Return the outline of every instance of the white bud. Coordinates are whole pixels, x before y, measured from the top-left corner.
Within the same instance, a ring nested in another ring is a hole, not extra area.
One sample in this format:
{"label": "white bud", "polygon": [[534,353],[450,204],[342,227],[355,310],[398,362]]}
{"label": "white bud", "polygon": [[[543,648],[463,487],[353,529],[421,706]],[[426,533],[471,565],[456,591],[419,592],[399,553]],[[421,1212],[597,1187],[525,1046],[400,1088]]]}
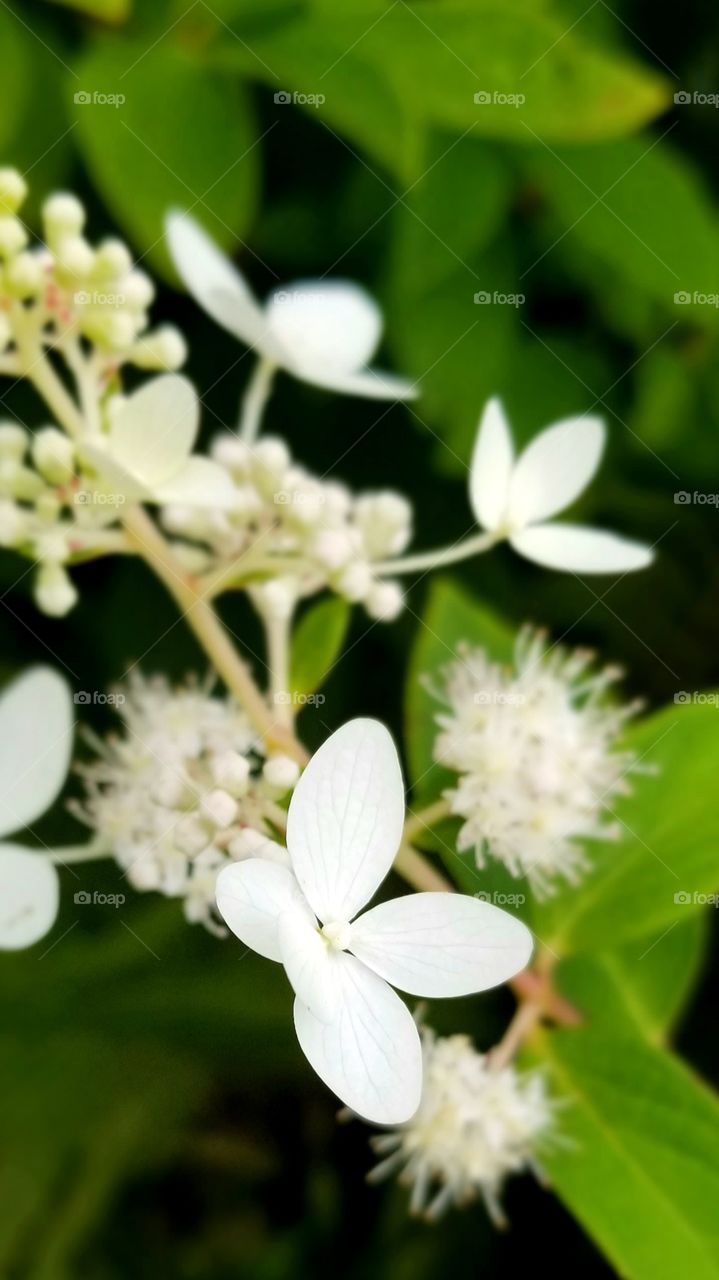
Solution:
{"label": "white bud", "polygon": [[255,829],[248,827],[243,827],[232,839],[228,846],[228,851],[231,857],[236,860],[259,856],[260,850],[268,842],[267,837]]}
{"label": "white bud", "polygon": [[290,463],[289,451],[283,441],[277,438],[267,437],[255,445],[252,452],[251,475],[258,488],[265,498],[272,498],[276,491],[284,485],[285,474]]}
{"label": "white bud", "polygon": [[82,236],[66,235],[59,240],[56,250],[56,262],[58,272],[61,276],[75,278],[83,278],[89,275],[94,265],[94,252],[91,246]]}
{"label": "white bud", "polygon": [[228,432],[223,432],[214,436],[210,446],[210,456],[219,464],[232,473],[235,478],[244,478],[247,474],[251,462],[252,452],[250,446],[244,441]]}
{"label": "white bud", "polygon": [[131,255],[126,245],[118,239],[108,239],[99,246],[96,251],[93,275],[105,280],[118,280],[124,277],[131,271],[132,265]]}
{"label": "white bud", "polygon": [[250,764],[246,757],[237,752],[228,750],[212,758],[210,767],[213,780],[218,787],[236,797],[242,796],[247,790],[250,774]]}
{"label": "white bud", "polygon": [[296,761],[285,755],[275,755],[266,761],[263,768],[263,777],[266,783],[274,790],[284,793],[292,789],[295,785],[299,777],[299,766]]}
{"label": "white bud", "polygon": [[37,432],[32,443],[32,458],[37,469],[51,485],[64,485],[73,477],[75,465],[75,452],[73,444],[59,429],[50,426]]}
{"label": "white bud", "polygon": [[25,540],[27,532],[27,513],[12,501],[7,499],[0,499],[0,546],[7,548],[16,546]]}
{"label": "white bud", "polygon": [[221,789],[217,789],[204,796],[201,801],[201,811],[206,818],[217,827],[223,829],[231,825],[236,819],[238,812],[238,806],[236,800],[227,792]]}
{"label": "white bud", "polygon": [[19,462],[24,459],[29,445],[29,434],[21,427],[13,423],[0,423],[0,460],[10,459]]}
{"label": "white bud", "polygon": [[0,208],[2,212],[13,214],[20,208],[27,195],[28,187],[23,177],[15,168],[3,167],[0,171]]}
{"label": "white bud", "polygon": [[398,616],[404,605],[404,595],[398,583],[392,582],[375,582],[372,586],[365,601],[366,610],[371,617],[380,621],[391,622]]}
{"label": "white bud", "polygon": [[336,587],[339,593],[352,603],[362,601],[367,595],[373,583],[371,569],[365,561],[355,561],[342,571],[336,580]]}
{"label": "white bud", "polygon": [[12,460],[3,460],[0,464],[0,479],[7,492],[20,501],[34,501],[44,490],[44,482],[37,472],[28,467],[23,466]]}
{"label": "white bud", "polygon": [[291,616],[297,600],[297,585],[295,579],[287,577],[278,577],[254,588],[252,593],[261,611],[274,619],[287,619]]}
{"label": "white bud", "polygon": [[63,617],[72,609],[78,599],[78,594],[68,574],[62,565],[49,563],[41,566],[36,577],[34,587],[34,598],[39,609],[50,617]]}
{"label": "white bud", "polygon": [[412,510],[410,505],[402,495],[389,491],[367,495],[358,499],[355,504],[355,520],[362,533],[368,555],[374,559],[396,554],[404,550],[410,540],[412,519]]}
{"label": "white bud", "polygon": [[85,212],[82,204],[74,195],[66,193],[57,193],[49,198],[43,206],[42,213],[47,241],[55,241],[67,236],[79,236],[85,224]]}
{"label": "white bud", "polygon": [[41,292],[44,286],[45,276],[42,262],[38,255],[29,251],[24,251],[19,253],[9,262],[6,273],[5,284],[8,293],[15,297],[23,299],[36,296]]}
{"label": "white bud", "polygon": [[207,832],[203,824],[195,814],[188,814],[179,821],[173,830],[173,842],[178,849],[188,856],[194,856],[203,850],[208,842]]}
{"label": "white bud", "polygon": [[123,297],[125,304],[132,309],[143,311],[149,307],[154,300],[155,292],[151,278],[144,272],[137,269],[129,272],[119,285],[119,290]]}
{"label": "white bud", "polygon": [[139,337],[127,356],[130,362],[140,369],[173,371],[184,365],[187,355],[187,345],[181,332],[173,326],[167,325]]}
{"label": "white bud", "polygon": [[63,501],[54,490],[45,488],[38,496],[35,500],[35,512],[39,519],[49,524],[55,522],[59,517],[63,505]]}
{"label": "white bud", "polygon": [[151,794],[153,799],[162,806],[169,809],[177,809],[181,807],[188,794],[188,787],[185,781],[177,771],[171,769],[167,769],[162,771],[154,783]]}
{"label": "white bud", "polygon": [[352,536],[351,531],[345,528],[337,529],[324,529],[317,532],[312,538],[308,549],[311,556],[330,571],[337,571],[349,562],[356,553],[356,541]]}
{"label": "white bud", "polygon": [[162,870],[159,860],[140,856],[128,869],[127,874],[130,882],[138,891],[151,891],[159,889],[162,881]]}
{"label": "white bud", "polygon": [[59,563],[63,562],[67,559],[69,552],[68,540],[65,530],[61,525],[37,533],[34,539],[34,546],[36,558],[45,561]]}
{"label": "white bud", "polygon": [[0,257],[9,258],[23,250],[28,242],[28,236],[21,222],[12,215],[1,215],[0,220]]}
{"label": "white bud", "polygon": [[136,332],[136,322],[130,314],[122,311],[96,313],[85,316],[81,314],[79,320],[83,332],[86,336],[99,345],[115,351],[123,351],[131,347],[134,341]]}
{"label": "white bud", "polygon": [[0,311],[0,352],[4,352],[13,338],[13,332],[11,323],[9,318],[4,311]]}

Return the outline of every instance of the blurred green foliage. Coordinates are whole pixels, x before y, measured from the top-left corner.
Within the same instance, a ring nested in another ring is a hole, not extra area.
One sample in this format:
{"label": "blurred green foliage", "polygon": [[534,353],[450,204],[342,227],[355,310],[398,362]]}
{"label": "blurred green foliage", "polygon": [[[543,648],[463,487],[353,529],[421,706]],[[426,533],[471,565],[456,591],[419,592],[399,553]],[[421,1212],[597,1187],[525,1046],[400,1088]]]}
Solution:
{"label": "blurred green foliage", "polygon": [[[703,299],[719,291],[715,110],[705,104],[672,105],[675,92],[718,89],[717,17],[709,10],[571,0],[343,0],[12,0],[0,8],[0,151],[32,180],[31,221],[49,188],[75,187],[89,204],[95,233],[120,231],[166,283],[155,310],[186,330],[208,430],[232,421],[251,360],[174,290],[161,225],[168,204],[190,209],[234,254],[260,293],[295,275],[349,274],[377,292],[387,312],[386,360],[422,380],[423,397],[407,409],[348,402],[282,381],[268,418],[307,464],[359,486],[397,485],[415,500],[420,546],[456,539],[470,527],[465,467],[481,404],[490,393],[505,396],[520,441],[565,412],[604,412],[611,430],[608,457],[579,514],[659,545],[658,564],[645,575],[616,583],[546,574],[501,551],[441,585],[415,584],[406,616],[389,629],[354,616],[340,660],[346,616],[323,602],[305,616],[296,688],[309,693],[329,666],[324,705],[303,711],[301,727],[311,746],[354,713],[379,714],[400,735],[408,653],[406,758],[418,801],[441,781],[429,768],[432,701],[417,678],[438,668],[461,637],[508,653],[508,634],[525,618],[627,663],[629,685],[660,706],[677,692],[718,683],[716,506],[673,503],[675,491],[716,490],[718,308]],[[500,1240],[477,1207],[430,1230],[407,1221],[403,1192],[365,1190],[366,1131],[357,1124],[335,1131],[332,1100],[309,1073],[290,1032],[290,994],[276,969],[185,925],[176,904],[129,900],[122,910],[77,908],[71,898],[79,888],[118,889],[116,867],[64,879],[64,913],[47,946],[3,961],[3,1040],[0,1058],[0,1273],[10,1280],[289,1277],[341,1262],[343,1276],[430,1279],[445,1271],[493,1276],[536,1264],[538,1238],[556,1275],[716,1276],[710,1212],[716,1105],[667,1050],[706,957],[706,921],[691,912],[673,927],[666,873],[641,854],[644,840],[703,887],[716,885],[715,707],[682,707],[677,729],[660,741],[661,781],[645,776],[623,813],[639,837],[621,842],[571,906],[563,894],[539,923],[571,945],[558,977],[588,1026],[547,1038],[541,1056],[571,1102],[561,1120],[575,1143],[550,1160],[558,1193],[611,1261],[607,1265],[555,1199],[528,1181],[509,1189],[508,1212],[517,1229]],[[22,564],[5,553],[0,560],[0,653],[5,673],[31,660],[54,660],[79,687],[102,689],[135,662],[179,676],[202,662],[170,604],[138,565],[102,562],[79,571],[83,602],[62,624],[36,615]],[[430,1010],[440,1030],[468,1030],[484,1048],[500,1034],[512,1001],[502,992]],[[706,1030],[707,989],[678,1033],[681,1048],[705,1074],[717,1070],[717,1050]],[[222,604],[229,626],[257,654],[261,642],[248,610],[233,597]],[[6,412],[38,424],[41,411],[24,387],[2,387]],[[77,824],[56,813],[40,830],[46,841],[77,841]],[[437,848],[474,892],[478,875],[447,851],[451,827]],[[657,711],[636,738],[653,745],[669,712]],[[474,101],[485,94],[524,95],[524,104]],[[511,887],[491,868],[480,887]],[[94,708],[95,728],[106,730],[110,717]]]}

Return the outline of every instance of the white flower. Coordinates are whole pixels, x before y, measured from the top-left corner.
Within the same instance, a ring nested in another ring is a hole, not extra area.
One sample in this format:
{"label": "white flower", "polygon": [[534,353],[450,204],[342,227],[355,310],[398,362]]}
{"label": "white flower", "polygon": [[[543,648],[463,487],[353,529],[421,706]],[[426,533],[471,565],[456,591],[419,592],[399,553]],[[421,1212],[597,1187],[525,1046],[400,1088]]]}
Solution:
{"label": "white flower", "polygon": [[182,376],[167,374],[154,379],[115,406],[111,412],[108,434],[83,443],[81,453],[100,473],[105,483],[131,500],[213,507],[230,507],[234,500],[234,488],[227,473],[213,460],[192,454],[199,426],[199,404],[193,385]]}
{"label": "white flower", "polygon": [[342,280],[300,281],[275,291],[264,308],[256,301],[242,275],[189,215],[174,211],[167,216],[166,225],[169,247],[178,271],[190,293],[214,320],[272,364],[304,381],[333,391],[380,399],[410,399],[417,391],[407,380],[367,367],[378,345],[382,326],[381,312],[371,297],[356,284]]}
{"label": "white flower", "polygon": [[[69,768],[73,729],[72,708],[66,683],[50,668],[35,667],[14,681],[0,697],[0,838],[30,826],[52,805],[64,782]],[[12,842],[0,843],[0,949],[11,950],[29,946],[47,933],[57,916],[59,896],[57,872],[52,862],[41,852],[32,852]]]}
{"label": "white flower", "polygon": [[510,1066],[494,1070],[490,1057],[478,1053],[467,1036],[437,1037],[432,1030],[422,1027],[424,1079],[421,1101],[417,1113],[400,1131],[372,1138],[373,1150],[386,1157],[370,1176],[374,1182],[401,1169],[400,1181],[412,1187],[410,1210],[434,1220],[452,1205],[462,1207],[480,1195],[496,1226],[506,1225],[499,1200],[503,1182],[509,1175],[529,1169],[537,1172],[536,1153],[550,1138],[556,1106],[548,1096],[543,1076],[538,1071],[520,1073]]}
{"label": "white flower", "polygon": [[[161,677],[146,679],[135,673],[127,686],[111,695],[127,731],[106,741],[100,759],[80,768],[88,789],[84,805],[72,807],[77,816],[98,832],[99,842],[115,857],[133,887],[141,891],[154,890],[183,900],[186,918],[219,932],[215,916],[215,879],[220,868],[236,858],[259,857],[287,861],[287,854],[275,841],[277,821],[285,817],[277,805],[278,786],[264,778],[262,748],[245,713],[232,698],[209,697],[209,689],[190,682],[175,690]],[[287,782],[286,757],[278,757],[279,771]]]}
{"label": "white flower", "polygon": [[227,924],[247,946],[284,965],[296,995],[294,1017],[300,1045],[318,1075],[355,1113],[380,1124],[406,1121],[419,1106],[422,1073],[421,1046],[415,1021],[389,983],[412,995],[435,997],[467,995],[506,981],[526,965],[532,950],[531,934],[521,922],[489,904],[457,893],[420,893],[385,902],[358,916],[388,873],[401,842],[404,817],[404,791],[397,751],[387,730],[375,720],[356,719],[331,736],[310,761],[293,794],[288,812],[287,843],[292,869],[253,859],[222,870],[217,883],[217,905]]}
{"label": "white flower", "polygon": [[481,419],[470,470],[470,500],[477,519],[482,528],[505,537],[519,554],[546,567],[578,573],[626,572],[646,567],[652,560],[652,550],[644,545],[601,530],[548,520],[572,503],[585,488],[596,471],[604,446],[605,433],[602,420],[591,416],[568,418],[547,427],[530,443],[515,462],[509,426],[500,399],[489,400]]}
{"label": "white flower", "polygon": [[547,653],[545,637],[525,629],[516,640],[514,673],[491,661],[483,650],[460,647],[457,660],[444,670],[444,691],[437,694],[449,709],[436,717],[441,730],[435,742],[435,760],[460,774],[457,785],[447,793],[452,812],[465,820],[459,835],[460,852],[474,847],[478,866],[484,866],[488,855],[503,861],[513,876],[527,875],[534,890],[541,895],[551,892],[556,876],[575,884],[588,864],[578,840],[611,838],[616,832],[603,821],[612,798],[629,790],[626,778],[635,758],[629,753],[615,751],[617,739],[637,704],[619,707],[607,700],[607,687],[621,674],[615,667],[594,673],[590,668],[592,655],[583,650],[568,652],[556,646]]}

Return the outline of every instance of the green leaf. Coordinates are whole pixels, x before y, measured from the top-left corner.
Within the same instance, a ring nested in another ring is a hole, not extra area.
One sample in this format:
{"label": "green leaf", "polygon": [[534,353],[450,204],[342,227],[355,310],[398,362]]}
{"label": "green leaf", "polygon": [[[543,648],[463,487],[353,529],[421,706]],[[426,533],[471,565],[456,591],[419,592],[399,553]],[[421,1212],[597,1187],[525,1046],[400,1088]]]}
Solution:
{"label": "green leaf", "polygon": [[[663,79],[637,62],[587,43],[564,23],[521,2],[499,4],[497,0],[454,3],[426,0],[420,5],[391,5],[369,22],[367,12],[316,13],[279,27],[253,45],[253,54],[276,75],[290,76],[289,91],[310,80],[314,91],[324,91],[327,101],[344,93],[343,65],[347,60],[381,75],[401,105],[413,118],[460,131],[471,128],[488,136],[532,141],[534,133],[553,141],[586,141],[619,136],[640,126],[664,108],[668,97]],[[262,75],[262,66],[245,63],[249,74]],[[385,115],[384,128],[393,132],[394,121]],[[361,101],[369,106],[371,91],[365,88]]]}
{"label": "green leaf", "polygon": [[47,3],[77,10],[99,20],[111,23],[123,23],[130,15],[134,0],[46,0]]}
{"label": "green leaf", "polygon": [[349,625],[350,609],[346,601],[332,596],[312,606],[304,613],[293,635],[290,686],[295,693],[310,695],[322,684],[340,654]]}
{"label": "green leaf", "polygon": [[410,777],[418,793],[424,799],[435,798],[454,776],[433,762],[433,749],[437,731],[436,718],[441,704],[426,685],[440,686],[442,669],[456,659],[459,646],[464,643],[485,648],[496,662],[510,663],[513,655],[514,635],[507,623],[451,580],[440,578],[431,587],[415,642],[410,655],[405,698],[406,740]]}
{"label": "green leaf", "polygon": [[147,45],[117,39],[96,48],[79,63],[74,109],[80,145],[91,174],[108,204],[134,243],[167,272],[169,261],[163,242],[163,218],[172,205],[190,209],[223,246],[232,246],[246,230],[254,210],[257,182],[257,155],[254,126],[244,90],[233,79],[197,65],[192,58],[165,41],[148,50]]}
{"label": "green leaf", "polygon": [[0,67],[2,74],[2,102],[0,108],[0,146],[5,148],[16,135],[23,111],[29,99],[32,82],[32,61],[24,25],[6,5],[0,8]]}
{"label": "green leaf", "polygon": [[719,1273],[716,1219],[719,1185],[716,1151],[719,1145],[719,1107],[715,1099],[677,1059],[636,1039],[583,1029],[541,1036],[540,1051],[558,1095],[570,1103],[558,1112],[558,1124],[569,1142],[547,1153],[544,1163],[557,1193],[606,1254],[620,1275],[631,1280],[673,1280],[685,1274],[695,1280],[715,1280]]}
{"label": "green leaf", "polygon": [[713,794],[719,761],[716,706],[709,701],[673,704],[640,722],[626,737],[626,746],[635,752],[643,768],[657,771],[632,776],[632,794],[621,798],[611,807],[622,831],[617,841],[592,843],[588,852],[593,867],[579,889],[566,888],[535,908],[536,931],[561,953],[606,949],[607,945],[662,932],[680,923],[691,911],[698,911],[719,883],[719,814]]}
{"label": "green leaf", "polygon": [[685,1006],[700,973],[708,939],[708,916],[703,913],[691,916],[659,936],[637,939],[621,947],[597,953],[573,956],[559,963],[555,976],[560,990],[592,1025],[627,1034],[640,1033],[653,1043],[659,1044],[665,1041]]}
{"label": "green leaf", "polygon": [[553,240],[566,234],[568,242],[580,244],[596,266],[595,285],[599,291],[607,289],[607,276],[601,274],[602,265],[617,273],[629,288],[647,293],[676,321],[716,325],[718,307],[675,301],[675,295],[716,294],[719,271],[719,217],[693,166],[683,157],[645,135],[588,148],[535,149],[528,158],[525,165],[557,219],[548,230]]}

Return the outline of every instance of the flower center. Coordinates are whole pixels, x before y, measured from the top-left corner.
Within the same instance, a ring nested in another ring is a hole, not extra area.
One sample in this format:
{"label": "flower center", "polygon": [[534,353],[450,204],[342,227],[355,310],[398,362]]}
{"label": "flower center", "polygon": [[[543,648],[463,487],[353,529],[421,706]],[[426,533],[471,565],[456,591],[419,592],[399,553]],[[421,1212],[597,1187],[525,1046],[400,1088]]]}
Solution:
{"label": "flower center", "polygon": [[343,921],[333,921],[325,924],[321,931],[322,935],[330,947],[335,950],[344,951],[349,947],[351,935],[351,926],[349,922]]}

